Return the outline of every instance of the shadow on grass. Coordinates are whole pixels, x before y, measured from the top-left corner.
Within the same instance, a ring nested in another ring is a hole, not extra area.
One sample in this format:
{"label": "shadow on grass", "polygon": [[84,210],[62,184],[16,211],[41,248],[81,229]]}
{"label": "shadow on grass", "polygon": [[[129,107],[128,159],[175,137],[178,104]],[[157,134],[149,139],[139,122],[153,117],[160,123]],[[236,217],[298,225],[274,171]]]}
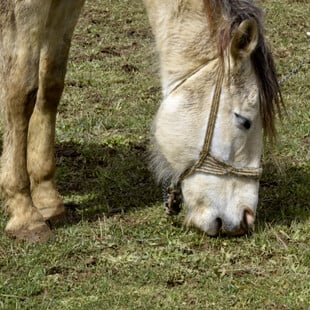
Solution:
{"label": "shadow on grass", "polygon": [[145,143],[130,143],[126,145],[106,145],[90,144],[63,143],[56,146],[57,176],[56,175],[58,189],[67,202],[66,205],[74,209],[83,216],[84,219],[89,220],[95,219],[99,216],[125,212],[131,209],[139,208],[143,208],[153,204],[160,199],[160,194],[158,186],[156,185],[148,168],[147,154]]}
{"label": "shadow on grass", "polygon": [[310,177],[309,166],[305,165],[300,167],[285,165],[283,165],[281,172],[270,164],[267,164],[265,167],[260,189],[260,202],[258,208],[257,221],[259,226],[268,223],[275,223],[287,225],[289,226],[297,222],[303,222],[309,219],[310,213],[310,195],[309,191],[310,187]]}
{"label": "shadow on grass", "polygon": [[[155,183],[148,167],[146,142],[123,145],[118,144],[110,145],[63,143],[57,146],[57,179],[58,187],[62,195],[69,201],[68,205],[78,210],[86,220],[91,220],[103,215],[109,216],[116,213],[120,213],[137,208],[144,208],[159,201],[161,196],[159,188]],[[275,223],[289,225],[293,223],[306,221],[310,214],[309,196],[310,180],[309,170],[306,165],[301,167],[285,166],[281,172],[269,163],[264,167],[264,173],[260,189],[260,200],[257,217],[257,226],[263,226],[267,223]]]}
{"label": "shadow on grass", "polygon": [[[66,201],[66,205],[73,209],[86,220],[94,220],[103,215],[110,216],[116,213],[122,213],[133,209],[144,208],[162,200],[160,190],[155,183],[148,166],[146,143],[131,143],[124,145],[102,145],[91,143],[81,144],[71,142],[58,144],[56,148],[57,173],[56,177],[58,189]],[[257,215],[257,226],[262,227],[268,224],[281,224],[289,226],[297,222],[306,222],[310,216],[310,173],[308,164],[300,167],[284,165],[281,172],[270,163],[264,166],[264,173],[260,187],[260,200]]]}

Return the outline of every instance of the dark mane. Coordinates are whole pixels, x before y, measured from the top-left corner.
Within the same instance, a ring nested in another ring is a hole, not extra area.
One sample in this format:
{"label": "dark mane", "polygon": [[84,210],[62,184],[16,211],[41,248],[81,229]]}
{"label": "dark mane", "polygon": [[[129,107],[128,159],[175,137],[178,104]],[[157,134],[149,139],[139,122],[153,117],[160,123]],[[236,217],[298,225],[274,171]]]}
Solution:
{"label": "dark mane", "polygon": [[220,57],[224,58],[224,53],[229,45],[232,33],[239,26],[241,22],[247,19],[253,19],[257,22],[259,34],[257,46],[251,56],[252,63],[257,79],[260,95],[260,105],[262,122],[265,133],[271,138],[275,137],[276,132],[275,127],[275,113],[280,114],[283,103],[279,84],[277,78],[274,61],[269,47],[264,38],[262,20],[262,12],[255,4],[253,0],[204,0],[211,31],[214,32],[215,28],[220,29],[217,33],[217,43]]}

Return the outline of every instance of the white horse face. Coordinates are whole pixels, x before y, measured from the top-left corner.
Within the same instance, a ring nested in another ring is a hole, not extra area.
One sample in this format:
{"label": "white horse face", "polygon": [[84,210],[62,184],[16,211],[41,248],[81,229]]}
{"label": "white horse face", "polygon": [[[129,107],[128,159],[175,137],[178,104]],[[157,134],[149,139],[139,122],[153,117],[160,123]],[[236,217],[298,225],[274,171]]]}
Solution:
{"label": "white horse face", "polygon": [[[236,167],[259,168],[262,149],[262,128],[259,103],[259,93],[255,73],[252,67],[250,56],[256,45],[257,34],[255,24],[251,23],[242,23],[237,30],[247,35],[246,45],[240,44],[240,40],[244,41],[244,37],[232,40],[227,59],[225,77],[223,82],[218,113],[217,113],[210,151],[213,156]],[[214,71],[217,60],[211,62],[189,79],[180,87],[165,98],[156,116],[154,128],[154,139],[159,152],[165,159],[175,175],[179,175],[198,160],[204,141],[214,89],[214,75],[210,77],[210,72]],[[229,234],[237,235],[244,234],[254,223],[255,215],[258,199],[259,184],[257,180],[233,175],[219,176],[200,172],[196,172],[182,181],[182,193],[187,212],[185,222],[189,225],[194,225],[210,235],[217,235],[221,228]]]}
{"label": "white horse face", "polygon": [[[182,188],[185,203],[187,207],[187,213],[186,220],[187,224],[196,226],[211,235],[216,235],[221,227],[229,234],[244,234],[253,224],[258,200],[259,182],[254,179],[229,175],[225,176],[219,176],[203,173],[195,173],[183,181]],[[215,157],[236,167],[246,167],[259,168],[262,149],[262,128],[259,109],[259,97],[254,75],[249,72],[243,84],[238,77],[223,85],[219,109],[213,134],[211,149],[211,154]],[[206,126],[201,125],[200,138],[204,134]],[[202,141],[197,141],[201,145]]]}

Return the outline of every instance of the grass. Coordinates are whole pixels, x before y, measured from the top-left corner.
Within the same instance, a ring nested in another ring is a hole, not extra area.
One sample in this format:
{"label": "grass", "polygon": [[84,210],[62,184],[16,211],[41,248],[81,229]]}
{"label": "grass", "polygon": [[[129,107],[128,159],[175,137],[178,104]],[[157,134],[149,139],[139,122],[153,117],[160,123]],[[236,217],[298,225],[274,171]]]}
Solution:
{"label": "grass", "polygon": [[[141,1],[110,1],[94,0],[87,3],[75,33],[64,93],[59,111],[57,129],[57,181],[59,189],[68,205],[75,211],[69,224],[53,227],[58,239],[51,244],[37,245],[13,242],[4,235],[0,235],[0,309],[309,309],[310,283],[309,275],[310,253],[309,190],[310,186],[309,139],[309,64],[282,86],[288,114],[278,126],[279,140],[275,146],[267,145],[264,156],[265,173],[262,180],[257,222],[254,234],[239,238],[210,238],[194,230],[187,230],[182,225],[182,214],[175,219],[165,218],[162,209],[160,192],[147,168],[147,146],[150,123],[160,101],[160,91],[152,37]],[[305,33],[310,30],[309,15],[310,5],[305,1],[262,1],[266,16],[266,27],[280,75],[284,75],[309,53],[310,38]],[[4,213],[0,220],[0,231],[4,230],[6,219]]]}

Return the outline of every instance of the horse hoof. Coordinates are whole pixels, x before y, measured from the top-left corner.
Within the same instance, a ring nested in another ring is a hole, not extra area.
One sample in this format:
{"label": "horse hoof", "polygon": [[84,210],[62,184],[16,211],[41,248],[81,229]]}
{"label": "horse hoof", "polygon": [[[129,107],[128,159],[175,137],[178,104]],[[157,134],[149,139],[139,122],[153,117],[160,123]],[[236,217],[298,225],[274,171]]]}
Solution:
{"label": "horse hoof", "polygon": [[9,237],[16,240],[25,241],[33,243],[45,243],[49,241],[53,241],[55,240],[55,236],[46,223],[40,223],[40,224],[31,229],[30,229],[26,227],[21,227],[20,229],[12,230],[9,229],[5,231]]}

